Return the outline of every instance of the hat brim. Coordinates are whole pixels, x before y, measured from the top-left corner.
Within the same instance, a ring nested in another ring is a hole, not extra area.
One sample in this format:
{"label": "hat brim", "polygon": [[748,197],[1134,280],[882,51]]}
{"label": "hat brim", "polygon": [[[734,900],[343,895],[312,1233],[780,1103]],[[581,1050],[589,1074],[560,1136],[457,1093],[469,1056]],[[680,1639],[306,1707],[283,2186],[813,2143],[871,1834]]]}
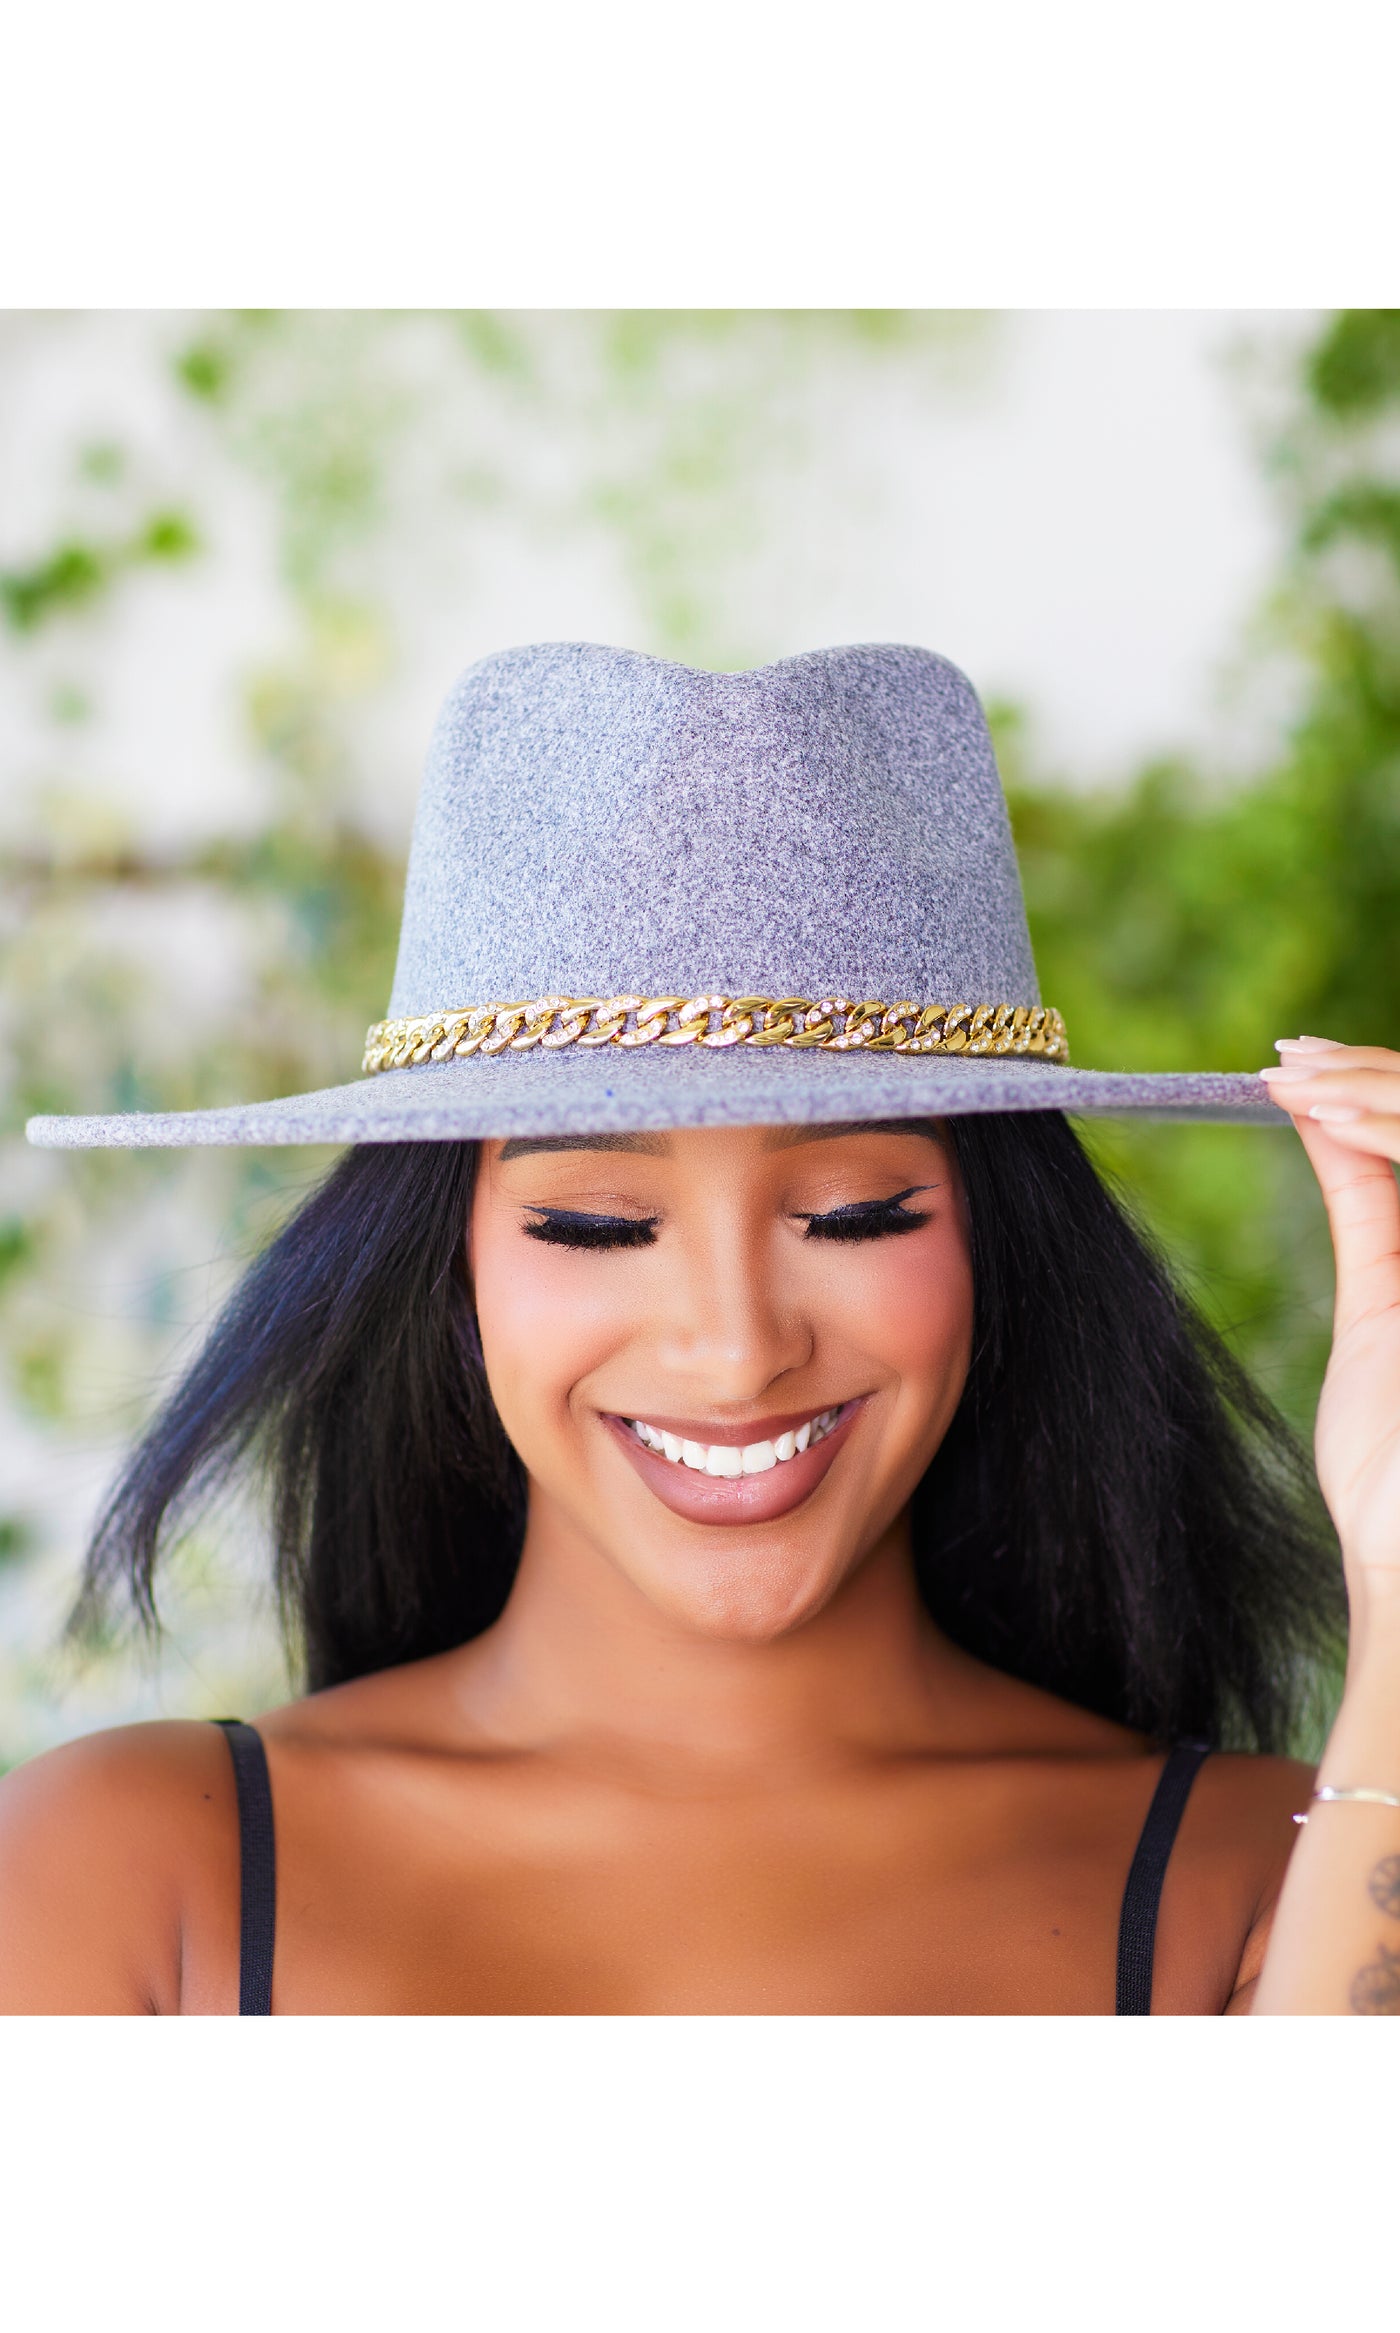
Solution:
{"label": "hat brim", "polygon": [[1021,1058],[918,1057],[788,1050],[626,1051],[611,1048],[473,1058],[392,1070],[345,1085],[264,1102],[184,1112],[33,1117],[25,1129],[30,1143],[49,1148],[256,1146],[474,1139],[692,1128],[714,1125],[795,1124],[1057,1110],[1078,1116],[1133,1117],[1280,1126],[1290,1123],[1253,1074],[1099,1072]]}

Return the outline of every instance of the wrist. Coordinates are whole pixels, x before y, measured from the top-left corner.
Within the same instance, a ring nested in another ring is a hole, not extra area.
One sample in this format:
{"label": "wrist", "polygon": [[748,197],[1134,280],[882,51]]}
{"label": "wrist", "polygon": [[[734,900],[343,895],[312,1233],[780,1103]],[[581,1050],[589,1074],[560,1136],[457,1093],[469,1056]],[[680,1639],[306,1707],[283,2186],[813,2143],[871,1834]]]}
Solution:
{"label": "wrist", "polygon": [[1349,1622],[1349,1668],[1363,1652],[1374,1648],[1384,1657],[1400,1659],[1400,1566],[1381,1570],[1361,1570],[1348,1574]]}
{"label": "wrist", "polygon": [[1318,1783],[1371,1785],[1400,1791],[1400,1612],[1392,1619],[1389,1607],[1366,1627],[1354,1625],[1348,1655],[1344,1690],[1317,1770]]}

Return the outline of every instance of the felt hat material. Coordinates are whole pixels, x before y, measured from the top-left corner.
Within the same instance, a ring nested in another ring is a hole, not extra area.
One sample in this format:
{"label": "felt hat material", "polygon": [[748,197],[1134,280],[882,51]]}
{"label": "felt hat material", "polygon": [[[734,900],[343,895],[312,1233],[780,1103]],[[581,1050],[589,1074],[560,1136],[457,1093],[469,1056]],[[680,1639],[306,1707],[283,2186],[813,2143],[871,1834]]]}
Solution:
{"label": "felt hat material", "polygon": [[[557,642],[503,652],[472,666],[448,696],[432,740],[415,821],[389,1017],[429,1016],[492,1003],[554,998],[761,996],[1037,1006],[1040,1001],[1007,811],[983,713],[969,681],[949,662],[920,648],[874,645],[819,651],[746,673],[710,673],[608,646]],[[52,1147],[347,1143],[1043,1110],[1284,1124],[1253,1074],[1095,1072],[1033,1057],[651,1045],[432,1059],[305,1095],[201,1111],[31,1118],[29,1140]]]}

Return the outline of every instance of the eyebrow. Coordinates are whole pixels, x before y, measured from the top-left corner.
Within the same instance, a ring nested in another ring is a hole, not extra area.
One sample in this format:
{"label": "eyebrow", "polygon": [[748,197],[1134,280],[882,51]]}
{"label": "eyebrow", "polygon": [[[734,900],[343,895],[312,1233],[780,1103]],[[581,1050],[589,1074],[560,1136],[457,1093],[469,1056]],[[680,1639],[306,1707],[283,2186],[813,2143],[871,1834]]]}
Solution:
{"label": "eyebrow", "polygon": [[[666,1156],[665,1136],[640,1132],[509,1139],[499,1154],[500,1163],[534,1155],[580,1152],[608,1152],[652,1156]],[[826,1140],[873,1133],[915,1134],[938,1141],[936,1126],[928,1119],[884,1119],[777,1128],[776,1148],[789,1148]]]}
{"label": "eyebrow", "polygon": [[665,1138],[659,1134],[629,1133],[587,1135],[583,1134],[546,1138],[512,1138],[505,1143],[499,1155],[500,1163],[531,1155],[574,1152],[618,1152],[654,1156],[665,1155]]}
{"label": "eyebrow", "polygon": [[940,1138],[936,1124],[931,1119],[880,1119],[794,1127],[783,1129],[776,1147],[787,1148],[825,1140],[865,1134],[915,1134],[937,1142]]}

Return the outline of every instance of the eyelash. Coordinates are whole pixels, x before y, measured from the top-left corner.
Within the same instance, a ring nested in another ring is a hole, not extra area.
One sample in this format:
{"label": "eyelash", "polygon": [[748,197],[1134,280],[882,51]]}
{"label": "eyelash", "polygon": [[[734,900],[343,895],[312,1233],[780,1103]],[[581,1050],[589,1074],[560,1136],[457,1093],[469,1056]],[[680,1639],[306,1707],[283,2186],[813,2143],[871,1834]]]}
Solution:
{"label": "eyelash", "polygon": [[[636,1219],[541,1208],[534,1211],[539,1219],[523,1226],[526,1235],[549,1244],[592,1250],[640,1248],[654,1243],[657,1218]],[[902,1204],[920,1188],[916,1186],[884,1200],[854,1203],[819,1214],[809,1213],[799,1217],[806,1225],[805,1237],[849,1242],[872,1240],[917,1229],[929,1220],[925,1212],[907,1212]]]}
{"label": "eyelash", "polygon": [[653,1244],[656,1218],[632,1219],[562,1210],[537,1209],[540,1220],[524,1224],[526,1235],[545,1242],[573,1248],[604,1249],[635,1248]]}
{"label": "eyelash", "polygon": [[915,1185],[884,1200],[854,1203],[831,1210],[822,1215],[808,1214],[803,1218],[807,1225],[806,1237],[848,1241],[877,1239],[917,1229],[928,1221],[927,1212],[907,1212],[902,1203],[922,1188]]}

